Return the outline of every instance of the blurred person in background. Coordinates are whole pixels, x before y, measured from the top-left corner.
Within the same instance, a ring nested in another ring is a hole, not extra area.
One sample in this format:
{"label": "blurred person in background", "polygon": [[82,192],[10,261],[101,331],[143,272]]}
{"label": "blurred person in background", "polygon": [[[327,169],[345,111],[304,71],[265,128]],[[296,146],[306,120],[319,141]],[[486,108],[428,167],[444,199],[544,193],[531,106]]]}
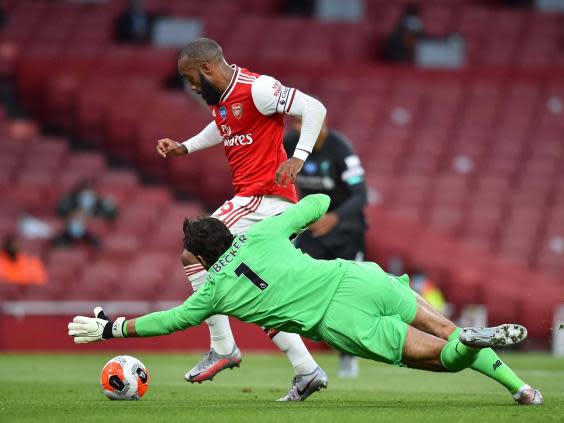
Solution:
{"label": "blurred person in background", "polygon": [[[324,123],[312,152],[304,164],[303,171],[297,178],[296,183],[302,196],[318,193],[329,195],[331,202],[329,212],[296,239],[296,246],[315,259],[333,260],[338,258],[349,260],[363,261],[365,253],[365,232],[367,228],[363,209],[367,202],[367,190],[364,180],[364,170],[359,159],[348,140],[342,135],[330,129]],[[358,359],[351,355],[340,354],[339,377],[358,377]],[[284,144],[287,152],[294,151],[298,141],[302,123],[300,118],[294,118],[293,123],[293,131],[285,135]]]}
{"label": "blurred person in background", "polygon": [[144,9],[144,5],[142,0],[130,0],[128,6],[117,18],[114,31],[116,41],[127,43],[144,43],[150,40],[153,17]]}
{"label": "blurred person in background", "polygon": [[87,226],[88,222],[88,215],[83,211],[77,209],[77,210],[72,211],[68,217],[63,230],[52,240],[52,244],[57,247],[68,247],[80,245],[86,245],[99,249],[100,243],[97,237],[89,231]]}
{"label": "blurred person in background", "polygon": [[529,8],[533,6],[534,2],[534,0],[503,0],[503,4],[510,7],[524,7]]}
{"label": "blurred person in background", "polygon": [[8,17],[3,7],[0,7],[0,29],[4,28],[8,22]]}
{"label": "blurred person in background", "polygon": [[16,239],[14,235],[7,235],[4,239],[2,245],[2,249],[0,253],[0,281],[13,284],[45,284],[47,281],[47,275],[43,263],[39,257],[31,256],[19,250]]}
{"label": "blurred person in background", "polygon": [[19,217],[18,222],[18,231],[20,235],[26,238],[33,239],[47,239],[53,237],[53,229],[51,225],[45,221],[32,215],[31,213],[25,212]]}
{"label": "blurred person in background", "polygon": [[388,37],[385,42],[383,50],[383,59],[393,62],[414,63],[416,43],[426,35],[423,23],[419,15],[420,13],[419,6],[412,4],[407,4],[399,22],[394,30]]}
{"label": "blurred person in background", "polygon": [[292,16],[296,16],[311,17],[314,11],[314,0],[286,0],[283,6],[283,10],[284,14]]}
{"label": "blurred person in background", "polygon": [[114,201],[108,198],[101,197],[94,189],[92,181],[84,180],[77,185],[72,191],[61,199],[57,207],[57,213],[63,217],[68,217],[74,210],[79,210],[91,217],[99,217],[106,220],[113,221],[117,217],[118,211]]}

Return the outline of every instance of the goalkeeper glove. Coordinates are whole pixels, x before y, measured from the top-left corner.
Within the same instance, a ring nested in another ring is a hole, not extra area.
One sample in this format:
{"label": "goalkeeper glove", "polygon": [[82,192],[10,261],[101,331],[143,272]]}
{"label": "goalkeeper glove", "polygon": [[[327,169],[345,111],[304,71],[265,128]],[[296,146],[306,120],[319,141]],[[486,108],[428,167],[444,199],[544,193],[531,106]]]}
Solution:
{"label": "goalkeeper glove", "polygon": [[121,338],[125,337],[124,332],[125,317],[120,317],[112,322],[105,314],[101,307],[94,308],[94,318],[82,316],[78,316],[74,317],[73,321],[68,324],[68,335],[74,337],[74,342],[78,344],[95,342],[112,338]]}

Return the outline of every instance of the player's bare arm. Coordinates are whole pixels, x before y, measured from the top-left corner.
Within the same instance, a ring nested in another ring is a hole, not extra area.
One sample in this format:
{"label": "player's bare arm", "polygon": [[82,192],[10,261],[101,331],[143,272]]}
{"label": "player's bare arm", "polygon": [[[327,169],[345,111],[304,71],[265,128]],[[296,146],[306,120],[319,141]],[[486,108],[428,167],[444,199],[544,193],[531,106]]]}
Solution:
{"label": "player's bare arm", "polygon": [[329,212],[316,222],[312,224],[309,228],[310,232],[312,233],[313,237],[318,237],[323,236],[329,233],[339,222],[339,218],[338,214],[333,212]]}

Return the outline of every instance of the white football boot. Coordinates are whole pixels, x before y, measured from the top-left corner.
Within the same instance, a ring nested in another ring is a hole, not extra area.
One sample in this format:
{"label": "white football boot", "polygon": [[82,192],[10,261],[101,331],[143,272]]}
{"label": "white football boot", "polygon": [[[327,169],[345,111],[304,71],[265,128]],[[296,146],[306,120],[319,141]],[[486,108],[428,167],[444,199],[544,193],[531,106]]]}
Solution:
{"label": "white football boot", "polygon": [[234,345],[232,352],[226,355],[220,355],[212,348],[205,354],[200,362],[193,368],[185,374],[185,380],[191,383],[199,382],[200,383],[206,380],[212,380],[220,371],[227,369],[232,369],[235,367],[239,367],[242,359],[241,353],[238,348]]}
{"label": "white football boot", "polygon": [[521,325],[515,324],[505,324],[495,327],[479,328],[471,327],[462,329],[458,340],[465,345],[471,347],[481,348],[494,347],[501,347],[514,345],[519,343],[527,338],[527,329]]}
{"label": "white football boot", "polygon": [[311,373],[303,375],[298,375],[293,378],[291,387],[287,395],[278,399],[277,402],[298,401],[303,401],[308,398],[311,394],[327,388],[328,382],[328,377],[324,370],[318,367]]}
{"label": "white football boot", "polygon": [[541,392],[537,389],[532,388],[527,386],[525,389],[521,389],[513,396],[516,402],[522,405],[540,405],[544,404],[544,400]]}

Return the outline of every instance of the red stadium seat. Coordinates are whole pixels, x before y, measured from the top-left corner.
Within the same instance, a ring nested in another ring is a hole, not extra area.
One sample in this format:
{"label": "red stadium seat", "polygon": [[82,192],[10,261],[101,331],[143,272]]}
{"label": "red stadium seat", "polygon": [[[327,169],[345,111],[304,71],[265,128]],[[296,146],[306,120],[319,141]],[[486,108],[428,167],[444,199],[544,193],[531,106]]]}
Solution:
{"label": "red stadium seat", "polygon": [[138,178],[136,173],[130,170],[111,170],[103,173],[100,176],[97,180],[97,182],[100,186],[125,187],[132,189],[138,185]]}
{"label": "red stadium seat", "polygon": [[131,236],[139,239],[143,238],[153,230],[153,228],[157,221],[158,208],[138,208],[128,207],[121,212],[119,217],[115,223],[114,229],[115,233],[121,236]]}
{"label": "red stadium seat", "polygon": [[100,253],[100,258],[115,264],[128,261],[141,249],[141,241],[138,236],[113,234],[104,239],[103,247]]}
{"label": "red stadium seat", "polygon": [[75,106],[75,116],[77,127],[73,129],[87,141],[95,145],[101,145],[104,139],[104,126],[107,110],[115,96],[115,93],[120,92],[123,85],[119,79],[115,78],[104,78],[100,77],[91,79],[84,84],[78,94]]}

